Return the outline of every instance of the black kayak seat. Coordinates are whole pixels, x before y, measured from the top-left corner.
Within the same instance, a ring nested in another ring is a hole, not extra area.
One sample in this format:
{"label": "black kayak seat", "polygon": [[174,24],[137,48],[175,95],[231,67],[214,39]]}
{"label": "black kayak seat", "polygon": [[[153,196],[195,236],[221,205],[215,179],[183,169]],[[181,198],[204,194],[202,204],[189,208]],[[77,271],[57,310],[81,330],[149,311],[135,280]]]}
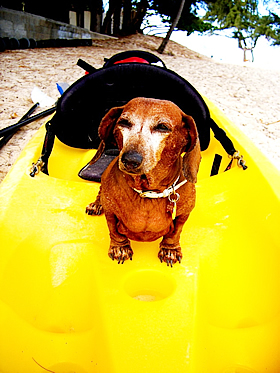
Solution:
{"label": "black kayak seat", "polygon": [[[100,142],[97,130],[102,119],[111,108],[125,105],[130,100],[137,97],[142,97],[168,100],[173,102],[185,113],[192,116],[195,120],[199,135],[201,150],[206,150],[210,142],[210,128],[214,133],[214,135],[231,157],[235,154],[236,150],[224,130],[219,127],[212,119],[207,105],[196,89],[186,80],[171,70],[167,69],[163,61],[158,57],[148,52],[134,50],[119,53],[106,60],[103,68],[97,69],[82,60],[78,60],[78,65],[85,69],[88,74],[76,81],[66,90],[58,101],[55,115],[46,125],[46,134],[41,156],[37,163],[42,164],[41,168],[44,173],[48,174],[48,160],[51,154],[55,137],[68,146],[83,149],[98,149]],[[118,154],[113,137],[111,143],[107,144],[104,153],[98,161],[85,166],[79,173],[79,177],[99,182],[102,174],[107,166]],[[36,172],[36,163],[30,175],[34,176]],[[218,162],[211,173],[217,173]],[[248,167],[241,165],[244,169]]]}
{"label": "black kayak seat", "polygon": [[143,97],[170,100],[179,106],[183,112],[193,117],[197,126],[202,150],[207,149],[210,141],[210,114],[207,106],[201,96],[191,84],[174,72],[165,68],[141,63],[121,63],[97,70],[92,73],[81,78],[68,88],[58,101],[55,122],[55,133],[59,140],[69,146],[87,149],[97,148],[99,144],[98,127],[102,118],[112,107],[121,106],[136,97]]}

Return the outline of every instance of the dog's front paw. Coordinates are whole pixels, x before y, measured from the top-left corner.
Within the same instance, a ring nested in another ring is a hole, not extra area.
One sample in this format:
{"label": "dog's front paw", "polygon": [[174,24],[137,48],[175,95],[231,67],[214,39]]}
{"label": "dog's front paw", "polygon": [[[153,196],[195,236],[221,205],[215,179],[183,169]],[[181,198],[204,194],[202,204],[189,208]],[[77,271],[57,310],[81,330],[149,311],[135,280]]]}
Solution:
{"label": "dog's front paw", "polygon": [[172,267],[174,263],[178,262],[181,263],[182,255],[181,248],[179,247],[174,248],[176,249],[162,248],[161,248],[158,254],[159,260],[160,258],[161,263],[163,262],[167,263],[167,265],[168,267],[170,263],[171,268]]}
{"label": "dog's front paw", "polygon": [[94,202],[92,203],[90,203],[86,208],[86,213],[89,215],[101,215],[104,211],[102,205],[98,203]]}
{"label": "dog's front paw", "polygon": [[114,246],[110,247],[108,254],[111,259],[113,260],[117,260],[118,262],[118,264],[123,264],[124,262],[125,261],[129,259],[132,260],[133,252],[129,244],[125,246]]}

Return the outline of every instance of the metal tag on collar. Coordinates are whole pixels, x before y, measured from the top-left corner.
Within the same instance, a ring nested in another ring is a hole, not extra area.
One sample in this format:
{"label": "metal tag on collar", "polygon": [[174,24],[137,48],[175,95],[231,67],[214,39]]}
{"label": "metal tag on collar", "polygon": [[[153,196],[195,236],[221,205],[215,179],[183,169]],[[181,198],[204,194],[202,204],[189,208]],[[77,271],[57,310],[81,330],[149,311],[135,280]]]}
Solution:
{"label": "metal tag on collar", "polygon": [[168,196],[168,200],[172,203],[173,203],[172,219],[173,221],[176,217],[177,207],[177,201],[178,201],[180,197],[179,193],[175,192],[175,191],[174,189],[173,193]]}

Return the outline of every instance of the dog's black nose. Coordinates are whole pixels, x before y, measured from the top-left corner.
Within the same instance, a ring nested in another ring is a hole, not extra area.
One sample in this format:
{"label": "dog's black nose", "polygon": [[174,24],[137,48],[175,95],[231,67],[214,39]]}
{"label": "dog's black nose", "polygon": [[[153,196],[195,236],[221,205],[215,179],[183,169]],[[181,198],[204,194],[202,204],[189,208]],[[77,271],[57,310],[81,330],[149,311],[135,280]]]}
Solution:
{"label": "dog's black nose", "polygon": [[143,160],[143,157],[138,152],[134,151],[130,150],[132,151],[128,151],[122,155],[121,160],[124,166],[128,171],[132,171],[137,169],[141,164]]}

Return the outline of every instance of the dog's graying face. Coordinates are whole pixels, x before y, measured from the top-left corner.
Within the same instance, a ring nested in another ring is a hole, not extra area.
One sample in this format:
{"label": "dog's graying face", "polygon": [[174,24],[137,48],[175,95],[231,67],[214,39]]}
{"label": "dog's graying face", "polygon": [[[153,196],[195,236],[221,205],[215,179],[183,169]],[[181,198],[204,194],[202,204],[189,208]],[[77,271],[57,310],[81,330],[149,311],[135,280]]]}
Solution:
{"label": "dog's graying face", "polygon": [[110,110],[119,110],[115,117],[114,136],[120,149],[119,164],[120,170],[127,173],[140,175],[147,174],[157,166],[168,167],[173,164],[183,151],[190,150],[194,147],[197,138],[197,134],[193,119],[182,112],[176,105],[169,101],[143,98],[137,98],[132,100],[122,108],[116,108]]}

